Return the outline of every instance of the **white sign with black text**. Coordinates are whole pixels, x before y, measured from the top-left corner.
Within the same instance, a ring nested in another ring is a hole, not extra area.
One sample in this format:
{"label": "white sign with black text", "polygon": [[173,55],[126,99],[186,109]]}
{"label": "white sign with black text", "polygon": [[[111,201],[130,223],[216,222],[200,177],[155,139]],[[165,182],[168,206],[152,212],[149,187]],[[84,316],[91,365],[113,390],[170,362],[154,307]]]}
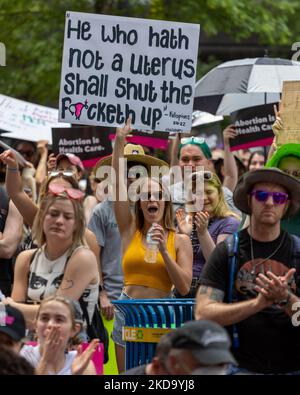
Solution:
{"label": "white sign with black text", "polygon": [[59,107],[59,121],[77,124],[111,126],[119,126],[124,124],[127,118],[131,117],[134,129],[181,132],[191,130],[192,112],[200,26],[192,24],[81,13],[67,12],[66,19]]}

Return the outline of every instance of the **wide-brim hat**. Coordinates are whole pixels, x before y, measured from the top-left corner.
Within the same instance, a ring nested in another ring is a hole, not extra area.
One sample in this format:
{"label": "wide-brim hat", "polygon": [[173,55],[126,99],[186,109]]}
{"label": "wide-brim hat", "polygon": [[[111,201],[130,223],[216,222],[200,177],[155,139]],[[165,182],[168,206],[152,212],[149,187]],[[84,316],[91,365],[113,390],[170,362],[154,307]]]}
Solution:
{"label": "wide-brim hat", "polygon": [[[148,170],[150,170],[151,166],[156,166],[160,167],[165,166],[169,168],[168,163],[162,160],[152,156],[146,155],[142,146],[133,144],[127,144],[124,148],[124,158],[126,158],[128,162],[136,162],[147,167]],[[107,166],[111,166],[112,162],[112,155],[110,155],[100,159],[95,166],[93,171],[97,179],[97,172],[100,167]]]}
{"label": "wide-brim hat", "polygon": [[250,208],[248,196],[256,183],[274,183],[286,189],[290,197],[290,205],[287,211],[283,217],[284,218],[290,217],[297,213],[300,207],[300,181],[277,168],[265,168],[245,173],[239,180],[233,194],[233,200],[236,207],[241,211],[247,214],[251,214],[251,208]]}

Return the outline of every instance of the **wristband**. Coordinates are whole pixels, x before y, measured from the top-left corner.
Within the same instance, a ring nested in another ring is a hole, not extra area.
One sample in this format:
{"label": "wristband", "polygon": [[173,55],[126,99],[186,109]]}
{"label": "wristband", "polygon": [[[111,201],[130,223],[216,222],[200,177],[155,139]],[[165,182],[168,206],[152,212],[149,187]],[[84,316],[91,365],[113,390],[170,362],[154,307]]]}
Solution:
{"label": "wristband", "polygon": [[19,172],[19,169],[17,168],[13,168],[7,167],[7,170],[11,172],[15,172],[15,173]]}
{"label": "wristband", "polygon": [[288,294],[287,298],[282,300],[277,303],[277,305],[281,308],[285,308],[289,303],[291,298],[291,294],[289,291]]}

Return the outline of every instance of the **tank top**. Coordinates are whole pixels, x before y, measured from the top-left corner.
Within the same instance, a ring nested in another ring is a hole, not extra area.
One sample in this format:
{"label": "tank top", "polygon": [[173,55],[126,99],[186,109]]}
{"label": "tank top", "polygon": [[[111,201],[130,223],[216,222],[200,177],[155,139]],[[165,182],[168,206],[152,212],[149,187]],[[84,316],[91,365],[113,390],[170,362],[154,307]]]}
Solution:
{"label": "tank top", "polygon": [[[147,263],[144,259],[146,249],[142,242],[142,233],[137,230],[134,235],[123,257],[122,265],[124,274],[124,282],[125,286],[130,285],[140,285],[164,291],[169,293],[173,285],[168,273],[162,255],[158,251],[156,263]],[[167,242],[167,249],[172,258],[176,261],[175,238],[175,232],[169,230]]]}
{"label": "tank top", "polygon": [[[28,302],[32,301],[41,302],[43,299],[56,293],[62,281],[68,259],[80,248],[87,248],[84,246],[77,247],[72,253],[68,250],[60,257],[54,260],[49,260],[46,256],[44,251],[45,247],[44,245],[43,247],[37,250],[30,265],[29,274],[29,281],[27,294]],[[83,292],[82,298],[86,305],[90,321],[92,320],[94,310],[98,300],[98,282],[94,284],[90,284]]]}
{"label": "tank top", "polygon": [[[20,355],[23,356],[35,369],[38,365],[41,357],[39,349],[39,345],[34,346],[30,345],[24,345],[20,351]],[[74,360],[77,355],[77,351],[70,351],[65,354],[65,363],[63,367],[56,375],[70,375],[72,374],[71,367]],[[51,374],[55,374],[53,373],[48,373]]]}

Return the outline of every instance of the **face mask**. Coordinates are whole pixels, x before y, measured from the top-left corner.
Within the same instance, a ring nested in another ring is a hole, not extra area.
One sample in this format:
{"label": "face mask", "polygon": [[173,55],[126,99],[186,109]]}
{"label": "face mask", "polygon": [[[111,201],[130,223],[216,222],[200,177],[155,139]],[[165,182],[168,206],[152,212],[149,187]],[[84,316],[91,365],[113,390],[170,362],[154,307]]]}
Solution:
{"label": "face mask", "polygon": [[225,366],[208,366],[204,367],[200,367],[192,371],[191,375],[226,375],[227,371],[227,367]]}

